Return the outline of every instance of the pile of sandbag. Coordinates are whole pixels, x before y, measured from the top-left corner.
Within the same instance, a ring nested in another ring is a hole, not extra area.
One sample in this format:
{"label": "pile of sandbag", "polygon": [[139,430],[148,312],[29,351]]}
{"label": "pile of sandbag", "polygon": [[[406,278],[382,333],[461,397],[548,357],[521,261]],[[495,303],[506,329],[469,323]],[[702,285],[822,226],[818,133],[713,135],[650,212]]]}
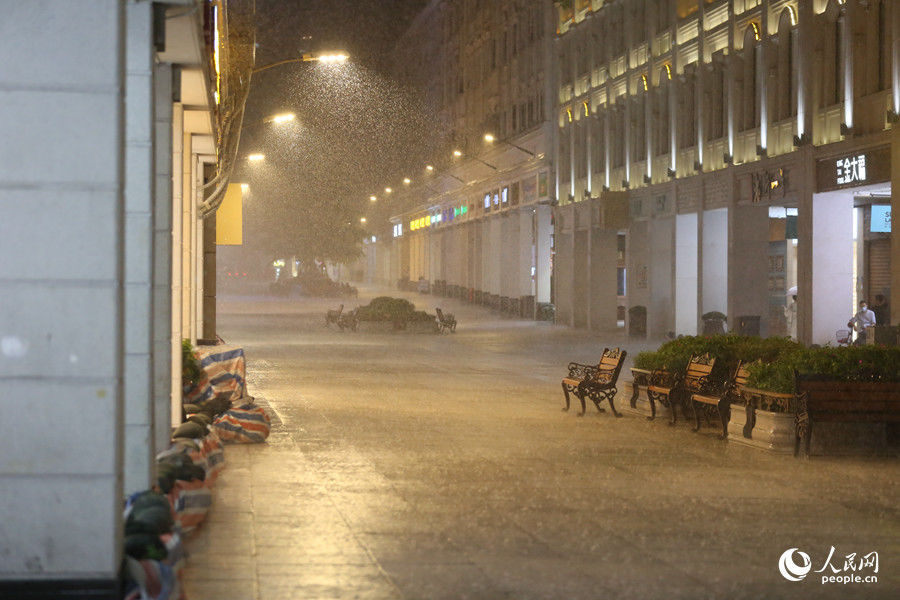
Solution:
{"label": "pile of sandbag", "polygon": [[205,425],[216,432],[219,439],[225,442],[244,443],[263,443],[269,435],[271,424],[270,418],[263,408],[257,404],[252,396],[247,395],[234,399],[230,393],[219,394],[204,402],[197,404],[185,404],[184,408],[188,423]]}

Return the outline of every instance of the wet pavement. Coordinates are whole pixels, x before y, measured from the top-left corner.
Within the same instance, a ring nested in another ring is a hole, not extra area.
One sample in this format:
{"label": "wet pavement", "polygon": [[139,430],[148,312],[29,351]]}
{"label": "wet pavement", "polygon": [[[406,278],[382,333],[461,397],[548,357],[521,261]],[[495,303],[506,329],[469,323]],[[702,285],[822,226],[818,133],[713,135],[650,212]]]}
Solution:
{"label": "wet pavement", "polygon": [[[460,324],[455,335],[343,333],[324,327],[324,312],[341,301],[236,297],[219,299],[219,334],[246,349],[250,393],[265,399],[275,422],[267,444],[226,447],[226,466],[215,487],[213,507],[206,522],[190,541],[185,581],[189,600],[307,599],[890,598],[900,593],[900,459],[823,457],[799,460],[717,440],[713,426],[694,433],[683,421],[674,427],[627,413],[621,420],[590,407],[584,419],[565,411],[560,382],[569,361],[596,362],[604,346],[620,345],[632,353],[657,344],[628,341],[620,332],[592,333],[541,323],[501,318],[485,309],[427,295],[404,294],[430,313],[436,305],[456,314]],[[878,583],[821,584],[824,574],[873,576],[873,567],[846,569],[845,556],[856,552],[855,562],[872,551],[879,553]],[[792,547],[810,555],[811,571],[804,581],[790,582],[779,573],[779,556]],[[365,304],[375,290],[365,290],[357,302]]]}

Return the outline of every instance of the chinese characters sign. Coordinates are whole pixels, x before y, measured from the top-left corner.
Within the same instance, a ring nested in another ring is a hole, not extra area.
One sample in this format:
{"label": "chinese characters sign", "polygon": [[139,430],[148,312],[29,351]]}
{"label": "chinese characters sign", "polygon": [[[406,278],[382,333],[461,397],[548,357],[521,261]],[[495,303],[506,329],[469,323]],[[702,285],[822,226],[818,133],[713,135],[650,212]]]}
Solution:
{"label": "chinese characters sign", "polygon": [[866,155],[862,154],[837,160],[836,165],[837,184],[842,185],[857,182],[864,182],[867,180],[866,161]]}
{"label": "chinese characters sign", "polygon": [[816,192],[823,192],[846,188],[887,182],[891,180],[891,170],[890,147],[885,146],[863,152],[856,152],[852,154],[835,156],[818,160],[816,164],[816,173],[817,179]]}

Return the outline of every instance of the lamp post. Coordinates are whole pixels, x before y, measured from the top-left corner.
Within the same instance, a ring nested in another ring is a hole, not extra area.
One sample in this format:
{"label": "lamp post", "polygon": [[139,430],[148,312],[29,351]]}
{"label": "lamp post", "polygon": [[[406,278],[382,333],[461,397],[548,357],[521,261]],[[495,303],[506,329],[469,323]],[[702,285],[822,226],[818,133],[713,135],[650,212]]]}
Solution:
{"label": "lamp post", "polygon": [[283,64],[307,62],[322,62],[327,64],[342,63],[346,61],[349,57],[345,52],[336,52],[334,53],[323,53],[316,55],[306,53],[297,58],[293,58],[275,62],[264,66],[253,69],[252,73],[255,74]]}

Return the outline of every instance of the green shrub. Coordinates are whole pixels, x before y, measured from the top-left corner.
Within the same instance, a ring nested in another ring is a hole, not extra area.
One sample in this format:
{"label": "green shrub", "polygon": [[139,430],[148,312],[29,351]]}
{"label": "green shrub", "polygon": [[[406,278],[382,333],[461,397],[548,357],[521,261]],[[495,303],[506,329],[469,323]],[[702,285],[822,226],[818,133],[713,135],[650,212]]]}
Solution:
{"label": "green shrub", "polygon": [[424,311],[416,311],[413,303],[405,299],[388,297],[376,297],[368,305],[360,307],[357,314],[360,321],[368,321],[391,322],[401,326],[411,322],[425,322],[434,321],[436,317]]}
{"label": "green shrub", "polygon": [[201,377],[202,369],[193,349],[191,342],[187,339],[183,339],[182,344],[182,379],[184,383],[197,383]]}

